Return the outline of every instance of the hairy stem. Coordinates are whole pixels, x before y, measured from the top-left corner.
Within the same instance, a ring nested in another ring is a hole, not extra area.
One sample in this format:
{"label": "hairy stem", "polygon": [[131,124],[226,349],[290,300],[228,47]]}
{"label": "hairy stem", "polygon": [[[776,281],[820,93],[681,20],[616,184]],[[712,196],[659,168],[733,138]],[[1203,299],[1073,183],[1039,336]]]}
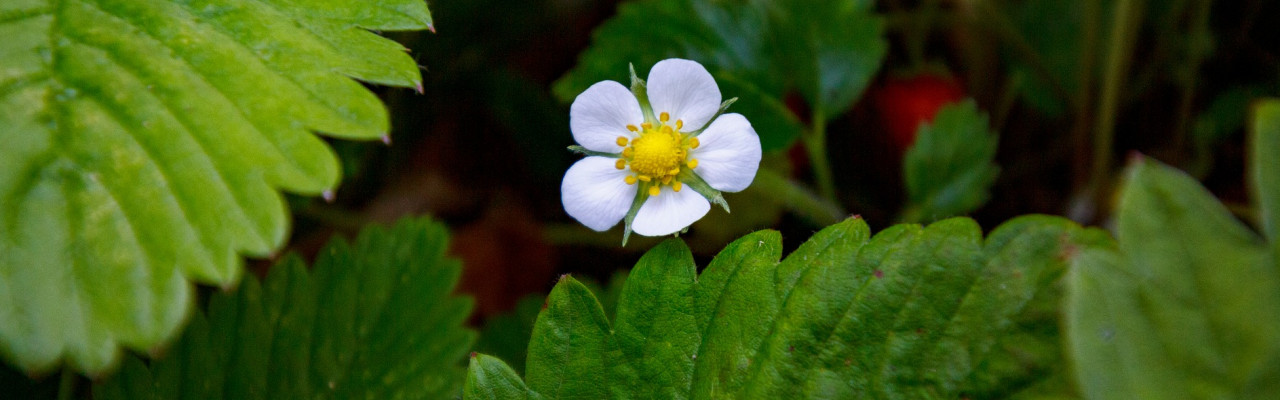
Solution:
{"label": "hairy stem", "polygon": [[834,182],[826,148],[826,123],[825,114],[819,106],[815,106],[813,111],[812,128],[803,138],[809,157],[814,176],[820,195],[832,203],[837,204]]}
{"label": "hairy stem", "polygon": [[819,196],[799,183],[786,177],[771,169],[760,169],[755,178],[753,185],[754,189],[766,191],[782,206],[814,224],[821,227],[837,223],[845,217],[846,212],[837,205]]}

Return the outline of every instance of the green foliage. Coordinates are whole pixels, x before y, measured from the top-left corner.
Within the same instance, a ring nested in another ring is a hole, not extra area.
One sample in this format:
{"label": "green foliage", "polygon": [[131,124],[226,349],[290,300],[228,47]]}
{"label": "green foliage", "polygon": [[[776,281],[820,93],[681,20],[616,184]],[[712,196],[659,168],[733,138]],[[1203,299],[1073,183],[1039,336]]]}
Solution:
{"label": "green foliage", "polygon": [[473,306],[469,299],[450,296],[460,275],[459,263],[444,257],[448,236],[443,225],[423,219],[401,221],[392,229],[369,228],[351,245],[337,239],[321,251],[311,273],[299,258],[293,256],[272,268],[264,283],[246,278],[235,292],[213,294],[207,315],[197,312],[179,342],[147,366],[135,358],[128,358],[119,374],[93,388],[95,399],[175,399],[179,398],[290,399],[298,398],[371,399],[404,398],[438,399],[456,395],[464,377],[460,363],[474,339],[474,333],[462,327]]}
{"label": "green foliage", "polygon": [[[514,310],[508,313],[495,316],[486,321],[474,350],[503,360],[508,360],[517,369],[524,367],[528,343],[535,321],[543,306],[545,296],[533,294],[520,298]],[[619,272],[612,276],[606,286],[601,287],[588,280],[581,282],[592,289],[593,293],[599,293],[598,299],[611,317],[627,275],[625,272]]]}
{"label": "green foliage", "polygon": [[1253,124],[1251,128],[1252,138],[1251,172],[1256,199],[1259,207],[1262,228],[1277,250],[1276,256],[1280,256],[1280,100],[1271,99],[1260,103],[1254,110]]}
{"label": "green foliage", "polygon": [[644,255],[625,282],[612,323],[588,288],[567,275],[555,286],[533,328],[524,381],[502,362],[482,354],[472,358],[465,396],[472,399],[517,398],[598,399],[607,398],[846,398],[854,396],[921,398],[991,397],[1016,393],[1055,378],[1060,359],[1056,327],[1057,281],[1065,269],[1063,254],[1076,247],[1105,241],[1102,232],[1083,229],[1059,217],[1032,216],[1012,220],[993,231],[985,241],[973,220],[956,218],[929,225],[897,225],[872,237],[865,222],[854,218],[822,230],[781,262],[781,235],[774,231],[758,231],[729,244],[699,276],[688,248],[679,240],[668,240]]}
{"label": "green foliage", "polygon": [[906,221],[930,221],[971,212],[984,204],[989,197],[989,189],[995,182],[999,169],[994,163],[998,137],[989,129],[987,116],[979,112],[972,99],[964,102],[944,106],[938,113],[932,124],[920,125],[916,141],[904,156],[903,167],[909,202],[903,216]]}
{"label": "green foliage", "polygon": [[0,245],[0,354],[29,371],[45,371],[64,357],[77,368],[92,373],[106,372],[118,358],[120,345],[144,350],[173,337],[191,305],[191,281],[233,286],[243,269],[240,254],[269,255],[287,234],[287,211],[276,188],[309,195],[332,189],[339,177],[339,166],[330,150],[312,131],[343,138],[375,138],[388,133],[388,113],[373,94],[349,77],[382,84],[413,87],[421,80],[415,64],[399,45],[365,30],[398,30],[430,28],[431,16],[422,0],[396,0],[371,3],[351,0],[177,1],[89,0],[85,1],[5,0],[0,7],[0,103]]}
{"label": "green foliage", "polygon": [[787,107],[783,100],[792,90],[802,95],[814,110],[820,110],[829,120],[843,113],[861,94],[879,67],[887,50],[882,19],[871,13],[870,2],[846,0],[724,1],[694,0],[638,0],[620,5],[617,15],[596,30],[592,46],[582,53],[578,65],[555,84],[554,91],[563,101],[570,101],[592,84],[604,80],[625,81],[628,62],[639,68],[646,68],[663,59],[675,57],[692,59],[703,63],[716,78],[724,96],[740,98],[730,110],[747,116],[759,134],[765,151],[785,148],[805,130],[800,118]]}
{"label": "green foliage", "polygon": [[[1067,335],[1081,393],[1089,399],[1280,398],[1280,264],[1263,239],[1237,220],[1212,195],[1186,174],[1150,160],[1137,160],[1131,166],[1118,205],[1116,225],[1118,246],[1086,248],[1073,258],[1072,272],[1067,279],[1069,295],[1065,304]],[[1280,169],[1280,163],[1274,162],[1279,146],[1260,146],[1255,154],[1264,155],[1254,163],[1260,176],[1274,176]],[[1273,123],[1275,116],[1264,107],[1259,110],[1261,126]],[[1265,133],[1258,131],[1259,145],[1274,140],[1275,132]]]}

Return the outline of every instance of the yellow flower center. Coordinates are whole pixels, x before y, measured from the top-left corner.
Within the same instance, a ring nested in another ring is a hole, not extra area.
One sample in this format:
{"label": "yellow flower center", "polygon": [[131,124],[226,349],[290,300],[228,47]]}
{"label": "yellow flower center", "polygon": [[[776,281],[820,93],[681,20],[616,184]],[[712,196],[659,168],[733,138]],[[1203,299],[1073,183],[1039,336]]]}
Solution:
{"label": "yellow flower center", "polygon": [[617,169],[624,169],[629,165],[633,174],[625,177],[626,184],[634,184],[638,181],[647,183],[650,196],[659,195],[661,186],[670,185],[674,191],[680,191],[683,185],[674,179],[680,172],[682,167],[691,169],[697,166],[697,159],[687,159],[690,150],[699,147],[699,140],[679,131],[683,126],[683,121],[678,119],[672,124],[668,124],[670,117],[667,112],[662,112],[659,117],[659,125],[655,127],[652,123],[644,122],[640,128],[629,124],[626,129],[639,133],[639,137],[629,141],[626,137],[618,137],[617,144],[624,147],[621,158],[616,162]]}

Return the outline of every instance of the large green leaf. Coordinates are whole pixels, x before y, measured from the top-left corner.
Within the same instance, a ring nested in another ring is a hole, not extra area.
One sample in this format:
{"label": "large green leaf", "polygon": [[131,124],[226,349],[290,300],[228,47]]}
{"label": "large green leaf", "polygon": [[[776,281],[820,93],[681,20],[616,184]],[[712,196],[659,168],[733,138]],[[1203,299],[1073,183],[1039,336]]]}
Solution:
{"label": "large green leaf", "polygon": [[976,104],[971,100],[944,106],[931,124],[921,125],[918,130],[916,141],[904,156],[903,168],[909,201],[908,207],[904,212],[903,219],[909,221],[930,221],[971,212],[984,204],[988,198],[990,188],[995,182],[999,169],[994,163],[998,139],[988,126],[988,118],[978,110]]}
{"label": "large green leaf", "polygon": [[0,3],[0,130],[0,258],[0,354],[30,371],[45,370],[64,357],[78,369],[102,373],[118,358],[120,345],[144,350],[173,337],[191,305],[191,281],[233,286],[242,271],[240,254],[263,256],[276,250],[287,233],[287,213],[277,188],[309,195],[334,188],[340,171],[332,152],[312,131],[345,138],[375,138],[388,133],[388,114],[376,97],[351,77],[375,83],[412,87],[421,80],[416,66],[399,45],[367,31],[430,28],[431,17],[422,0],[394,0],[371,3],[352,0],[6,0]]}
{"label": "large green leaf", "polygon": [[1055,283],[1064,270],[1064,255],[1075,247],[1100,241],[1101,231],[1084,230],[1061,218],[1037,216],[1016,219],[997,228],[985,241],[972,219],[949,219],[926,227],[899,224],[872,237],[861,219],[851,219],[821,231],[781,262],[781,235],[773,230],[754,233],[729,244],[699,276],[688,248],[679,240],[667,240],[644,255],[626,280],[612,324],[588,289],[571,277],[563,277],[550,294],[532,332],[524,380],[498,360],[483,355],[473,358],[465,396],[472,399],[509,398],[597,399],[608,398],[848,398],[855,395],[900,398],[977,396],[984,398],[1019,392],[1054,376],[1060,360],[1057,343]]}
{"label": "large green leaf", "polygon": [[746,0],[721,1],[699,0],[636,0],[621,5],[616,16],[596,30],[591,47],[582,53],[578,65],[555,84],[554,91],[563,101],[570,101],[591,85],[602,80],[626,81],[629,63],[644,69],[663,59],[675,57],[692,59],[703,63],[717,79],[725,96],[740,98],[730,110],[747,116],[761,137],[762,146],[766,151],[785,148],[805,129],[799,119],[784,103],[785,96],[793,91],[803,94],[812,107],[822,109],[829,119],[838,116],[861,94],[880,65],[887,51],[881,18],[871,13],[869,1],[827,0],[819,2],[799,0],[776,1]]}
{"label": "large green leaf", "polygon": [[256,279],[245,279],[235,292],[213,294],[207,315],[198,312],[176,345],[159,356],[148,366],[130,356],[119,374],[93,388],[95,399],[298,399],[302,398],[375,399],[407,398],[438,399],[456,395],[463,381],[462,361],[476,335],[462,326],[473,307],[470,299],[451,296],[460,275],[459,263],[443,256],[448,244],[444,226],[424,219],[405,220],[388,230],[370,227],[351,245],[337,239],[321,251],[311,273],[297,256],[276,265],[261,286]]}
{"label": "large green leaf", "polygon": [[1223,205],[1193,179],[1179,171],[1150,160],[1138,160],[1131,166],[1118,204],[1116,226],[1118,247],[1084,249],[1074,257],[1067,284],[1066,323],[1071,355],[1082,394],[1091,399],[1280,398],[1280,267],[1262,239],[1234,218]]}
{"label": "large green leaf", "polygon": [[1280,99],[1263,101],[1255,108],[1252,129],[1252,137],[1251,170],[1253,188],[1259,208],[1262,228],[1277,250],[1277,256],[1280,256]]}

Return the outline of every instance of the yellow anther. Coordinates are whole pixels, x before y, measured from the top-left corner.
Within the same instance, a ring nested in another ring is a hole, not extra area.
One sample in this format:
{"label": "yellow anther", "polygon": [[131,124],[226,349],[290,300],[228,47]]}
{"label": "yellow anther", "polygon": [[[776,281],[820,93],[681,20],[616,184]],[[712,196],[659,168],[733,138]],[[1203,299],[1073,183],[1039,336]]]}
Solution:
{"label": "yellow anther", "polygon": [[634,185],[637,181],[636,177],[633,175],[629,175],[624,178],[625,183],[629,185]]}
{"label": "yellow anther", "polygon": [[634,125],[630,124],[629,123],[626,127],[629,131],[636,132],[640,131],[639,130],[639,128]]}
{"label": "yellow anther", "polygon": [[664,176],[661,180],[663,184],[669,184],[671,181],[672,180],[672,176]]}
{"label": "yellow anther", "polygon": [[689,167],[687,168],[693,169],[697,167],[698,165],[698,160],[696,159],[691,159],[685,164]]}
{"label": "yellow anther", "polygon": [[615,165],[616,169],[621,170],[625,168],[626,164],[626,160],[624,159],[620,159],[616,160]]}
{"label": "yellow anther", "polygon": [[616,140],[616,144],[619,146],[626,146],[628,142],[628,141],[627,137],[619,136]]}
{"label": "yellow anther", "polygon": [[683,127],[683,121],[679,119],[677,119],[675,125],[677,130],[678,129],[682,129]]}
{"label": "yellow anther", "polygon": [[659,118],[661,122],[667,122],[670,118],[669,113],[665,112],[661,112]]}
{"label": "yellow anther", "polygon": [[682,188],[683,186],[681,182],[677,181],[676,181],[672,183],[673,190],[678,193]]}
{"label": "yellow anther", "polygon": [[689,141],[689,148],[691,149],[695,149],[699,147],[700,143],[699,139],[695,137],[696,138],[691,138]]}
{"label": "yellow anther", "polygon": [[650,196],[655,196],[659,195],[660,191],[660,187],[656,185],[652,186],[650,186],[648,190]]}
{"label": "yellow anther", "polygon": [[643,129],[647,131],[652,129],[652,124],[648,122],[645,122],[641,125]]}
{"label": "yellow anther", "polygon": [[667,125],[663,125],[659,130],[663,133],[669,134],[673,133],[673,130],[671,126]]}
{"label": "yellow anther", "polygon": [[630,147],[626,147],[622,152],[623,157],[629,158],[633,156],[634,150]]}
{"label": "yellow anther", "polygon": [[668,171],[668,175],[673,176],[678,174],[680,170],[678,167]]}
{"label": "yellow anther", "polygon": [[640,181],[649,182],[653,179],[652,178],[646,175],[639,175],[638,178]]}

